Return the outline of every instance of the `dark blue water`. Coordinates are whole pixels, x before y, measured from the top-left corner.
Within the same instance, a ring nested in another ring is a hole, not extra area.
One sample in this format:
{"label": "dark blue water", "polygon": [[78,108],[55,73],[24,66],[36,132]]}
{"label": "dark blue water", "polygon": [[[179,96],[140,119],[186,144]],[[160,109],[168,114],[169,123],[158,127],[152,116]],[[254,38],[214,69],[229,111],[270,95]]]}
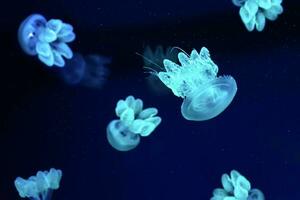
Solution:
{"label": "dark blue water", "polygon": [[[25,2],[7,2],[0,13],[1,33],[1,71],[0,170],[0,200],[10,200],[19,198],[13,182],[17,176],[26,177],[33,175],[39,170],[48,170],[51,166],[63,170],[63,175],[60,188],[54,192],[53,199],[74,200],[100,199],[105,200],[183,200],[210,199],[213,188],[221,187],[220,176],[235,168],[247,177],[253,186],[262,190],[268,200],[300,199],[299,185],[300,173],[300,67],[300,56],[299,1],[283,1],[284,13],[274,22],[268,22],[263,33],[248,32],[243,25],[238,14],[238,9],[229,1],[134,1],[121,3],[117,1],[72,1],[66,0],[38,1],[30,0]],[[213,60],[219,67],[219,73],[232,75],[238,83],[238,92],[230,106],[219,117],[203,122],[186,121],[180,114],[181,99],[170,93],[163,95],[153,92],[147,84],[143,61],[135,52],[142,53],[146,45],[178,46],[189,52],[195,47],[198,51],[203,45],[209,49]],[[19,24],[26,16],[37,11],[49,18],[59,18],[73,25],[77,37],[71,46],[73,50],[85,54],[95,53],[112,57],[110,68],[110,75],[102,90],[83,87],[69,87],[58,77],[58,69],[46,67],[35,58],[25,55],[19,46],[16,36]],[[143,138],[138,147],[128,152],[118,152],[109,145],[106,139],[106,127],[110,120],[116,119],[114,111],[116,102],[130,95],[143,99],[145,105],[158,108],[162,122],[150,137]]]}

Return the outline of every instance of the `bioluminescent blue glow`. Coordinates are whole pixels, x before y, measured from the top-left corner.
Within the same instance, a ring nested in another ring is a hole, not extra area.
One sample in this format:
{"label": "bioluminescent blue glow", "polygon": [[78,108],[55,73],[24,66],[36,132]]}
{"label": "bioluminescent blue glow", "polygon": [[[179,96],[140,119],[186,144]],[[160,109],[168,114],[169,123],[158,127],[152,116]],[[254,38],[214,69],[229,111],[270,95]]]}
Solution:
{"label": "bioluminescent blue glow", "polygon": [[266,23],[266,19],[273,21],[277,19],[278,15],[282,13],[283,11],[283,7],[281,6],[282,0],[232,0],[234,5],[240,7],[240,11],[239,12],[240,16],[248,31],[253,31],[256,27],[257,31],[262,31],[264,28]]}
{"label": "bioluminescent blue glow", "polygon": [[251,185],[249,181],[242,175],[237,171],[236,170],[232,170],[230,174],[231,175],[226,174],[226,173],[222,175],[221,181],[223,188],[217,188],[213,190],[213,197],[210,198],[210,200],[221,200],[225,199],[232,200],[264,200],[264,196],[262,192],[258,189],[251,189]]}
{"label": "bioluminescent blue glow", "polygon": [[67,61],[65,67],[60,69],[60,74],[65,83],[72,85],[80,85],[92,88],[96,88],[100,89],[106,81],[107,77],[109,73],[108,66],[111,62],[111,58],[95,54],[91,55],[83,56],[78,53],[74,53],[73,58]]}
{"label": "bioluminescent blue glow", "polygon": [[38,171],[36,175],[37,176],[32,176],[30,177],[26,180],[20,177],[16,178],[14,183],[16,188],[19,193],[19,196],[23,198],[28,198],[32,200],[50,200],[52,195],[53,190],[55,190],[59,188],[60,181],[62,176],[62,172],[63,171],[52,168],[48,171]]}
{"label": "bioluminescent blue glow", "polygon": [[119,100],[115,109],[116,114],[119,118],[118,120],[114,120],[109,123],[107,127],[107,138],[112,147],[120,151],[128,151],[133,149],[139,144],[140,140],[140,136],[145,137],[150,135],[161,122],[161,118],[157,116],[158,110],[155,108],[149,108],[143,109],[143,101],[140,99],[136,99],[132,96],[128,96],[125,100]]}
{"label": "bioluminescent blue glow", "polygon": [[177,55],[181,66],[167,59],[166,58],[163,62],[166,71],[162,71],[155,73],[166,86],[171,89],[174,94],[175,95],[184,99],[181,108],[181,112],[184,118],[188,120],[199,121],[207,120],[217,116],[228,107],[235,95],[237,90],[236,82],[232,76],[221,76],[217,77],[218,68],[216,64],[211,60],[209,52],[207,48],[203,47],[199,53],[195,50],[192,51],[190,56],[182,52]]}
{"label": "bioluminescent blue glow", "polygon": [[75,35],[73,31],[73,27],[69,24],[64,23],[58,19],[52,19],[48,21],[40,14],[32,14],[23,21],[20,26],[18,32],[18,39],[22,49],[29,55],[33,56],[37,55],[40,61],[50,67],[53,66],[63,67],[65,64],[64,58],[71,59],[73,55],[72,51],[66,43],[72,42],[75,38]]}

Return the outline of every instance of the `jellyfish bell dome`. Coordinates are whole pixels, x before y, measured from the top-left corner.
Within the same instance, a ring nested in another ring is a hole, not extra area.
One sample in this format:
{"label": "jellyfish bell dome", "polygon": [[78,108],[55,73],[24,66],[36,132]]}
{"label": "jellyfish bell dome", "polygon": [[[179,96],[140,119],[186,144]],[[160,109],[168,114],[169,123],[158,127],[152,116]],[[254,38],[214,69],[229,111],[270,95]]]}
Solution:
{"label": "jellyfish bell dome", "polygon": [[24,52],[30,55],[35,55],[37,54],[36,49],[36,44],[38,40],[38,35],[39,37],[40,33],[47,22],[47,21],[42,15],[38,14],[33,14],[29,16],[21,23],[21,24],[18,31],[18,39],[22,49],[24,50]]}
{"label": "jellyfish bell dome", "polygon": [[133,149],[139,144],[140,140],[140,136],[128,130],[128,127],[125,126],[121,120],[112,120],[107,127],[107,139],[111,146],[120,151],[128,151]]}
{"label": "jellyfish bell dome", "polygon": [[208,120],[215,117],[219,114],[226,109],[233,99],[237,91],[237,86],[236,82],[234,78],[230,76],[221,76],[223,77],[218,77],[208,82],[201,87],[197,90],[193,91],[193,93],[185,97],[181,107],[181,112],[184,118],[188,120],[201,121]]}
{"label": "jellyfish bell dome", "polygon": [[80,53],[76,53],[76,51],[71,59],[66,61],[66,63],[65,67],[61,68],[60,69],[60,74],[62,78],[67,84],[71,85],[75,85],[79,83],[83,78],[85,71],[86,65],[85,61],[83,57]]}
{"label": "jellyfish bell dome", "polygon": [[265,199],[264,195],[262,191],[258,189],[251,189],[249,193],[249,195],[247,199],[248,200],[265,200]]}

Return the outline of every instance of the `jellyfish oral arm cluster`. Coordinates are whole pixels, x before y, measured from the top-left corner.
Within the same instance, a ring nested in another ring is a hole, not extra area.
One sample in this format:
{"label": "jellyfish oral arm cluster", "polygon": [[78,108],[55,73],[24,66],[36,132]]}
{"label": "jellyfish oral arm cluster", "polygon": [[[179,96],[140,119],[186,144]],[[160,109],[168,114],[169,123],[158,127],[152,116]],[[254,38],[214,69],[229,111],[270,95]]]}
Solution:
{"label": "jellyfish oral arm cluster", "polygon": [[156,74],[162,82],[169,88],[170,88],[175,95],[184,99],[181,108],[181,112],[184,118],[195,121],[201,121],[210,119],[220,114],[232,101],[237,91],[237,86],[233,77],[229,76],[225,76],[217,77],[218,69],[217,65],[211,60],[209,52],[207,48],[203,47],[199,53],[195,50],[192,51],[190,56],[182,52],[178,53],[178,58],[181,65],[179,65],[167,59],[164,60],[165,71],[162,71]]}
{"label": "jellyfish oral arm cluster", "polygon": [[225,174],[222,175],[221,181],[223,188],[217,188],[213,190],[213,197],[210,198],[210,200],[260,200],[264,200],[264,194],[258,189],[251,189],[251,185],[249,181],[242,175],[237,171],[236,170],[232,170],[230,174],[231,175]]}
{"label": "jellyfish oral arm cluster", "polygon": [[110,122],[107,127],[107,138],[112,147],[120,151],[128,151],[134,148],[139,144],[140,140],[140,136],[145,137],[150,135],[161,122],[161,118],[157,116],[158,110],[155,108],[149,108],[143,109],[143,101],[140,99],[136,99],[132,96],[128,96],[125,100],[119,100],[115,109],[116,115],[120,118]]}
{"label": "jellyfish oral arm cluster", "polygon": [[55,190],[59,188],[60,181],[62,176],[62,172],[63,171],[52,168],[48,171],[38,171],[36,175],[37,176],[32,176],[30,177],[26,180],[20,177],[16,178],[14,183],[16,188],[19,193],[19,196],[23,198],[28,198],[32,200],[50,200],[52,195],[53,190]]}
{"label": "jellyfish oral arm cluster", "polygon": [[67,24],[58,19],[52,19],[48,21],[40,14],[33,14],[26,18],[21,24],[18,31],[18,38],[21,48],[29,55],[33,56],[37,55],[40,61],[41,61],[49,67],[54,66],[63,67],[65,64],[64,58],[67,59],[71,59],[73,55],[72,51],[67,43],[71,42],[75,39],[75,35],[73,31],[73,27],[69,24]]}
{"label": "jellyfish oral arm cluster", "polygon": [[234,5],[240,7],[240,11],[239,12],[240,16],[248,31],[252,31],[256,28],[258,31],[262,31],[264,28],[266,23],[266,19],[268,19],[272,21],[276,20],[279,14],[280,15],[283,11],[283,7],[281,6],[282,0],[232,0]]}

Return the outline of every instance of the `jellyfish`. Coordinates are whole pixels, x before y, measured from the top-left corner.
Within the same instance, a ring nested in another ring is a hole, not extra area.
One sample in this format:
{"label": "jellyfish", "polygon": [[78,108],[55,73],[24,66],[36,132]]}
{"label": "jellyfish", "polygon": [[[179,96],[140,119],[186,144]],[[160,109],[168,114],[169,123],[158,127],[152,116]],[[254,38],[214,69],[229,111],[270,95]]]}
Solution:
{"label": "jellyfish", "polygon": [[282,0],[232,0],[233,4],[241,8],[239,12],[240,16],[248,31],[252,31],[256,28],[260,33],[264,28],[266,23],[266,19],[268,19],[272,21],[276,20],[279,14],[280,15],[283,11],[283,7],[281,6]]}
{"label": "jellyfish", "polygon": [[51,168],[49,171],[38,171],[36,175],[37,176],[32,176],[30,177],[26,180],[20,177],[17,177],[14,182],[16,188],[18,192],[20,197],[24,198],[28,198],[32,200],[50,200],[52,196],[53,190],[55,190],[59,188],[60,181],[62,176],[62,171],[58,169]]}
{"label": "jellyfish", "polygon": [[39,60],[49,67],[54,66],[62,67],[66,64],[64,59],[71,59],[73,56],[72,50],[70,48],[66,43],[72,42],[75,38],[75,35],[73,31],[73,27],[69,24],[65,23],[58,19],[50,19],[48,22],[41,14],[32,14],[25,19],[21,24],[18,31],[18,39],[21,47],[26,54],[33,56],[38,56]]}
{"label": "jellyfish", "polygon": [[[148,46],[145,49],[142,57],[144,58],[144,68],[146,69],[150,69],[154,71],[158,71],[162,70],[160,66],[163,64],[163,60],[165,59],[169,59],[175,61],[173,62],[177,61],[177,49],[169,47],[167,47],[164,52],[164,48],[160,45],[153,50]],[[169,93],[167,89],[159,79],[157,76],[153,75],[153,73],[150,73],[146,80],[149,87],[154,93],[160,95]]]}
{"label": "jellyfish", "polygon": [[150,135],[156,128],[161,122],[161,117],[157,116],[158,110],[154,107],[143,109],[143,101],[140,99],[136,99],[132,96],[128,96],[125,100],[118,100],[115,110],[116,114],[119,118],[110,122],[107,127],[107,138],[110,145],[117,150],[122,151],[128,151],[134,149],[140,142],[140,136],[145,137]]}
{"label": "jellyfish", "polygon": [[166,71],[162,71],[155,73],[158,77],[167,87],[171,89],[174,95],[184,99],[181,108],[181,113],[185,119],[195,121],[201,121],[210,119],[215,117],[225,110],[231,102],[236,94],[237,88],[236,82],[232,76],[221,76],[217,77],[218,68],[216,64],[211,60],[209,52],[207,48],[203,47],[199,53],[195,50],[192,51],[190,56],[182,52],[178,53],[178,58],[181,66],[167,59],[166,58],[163,62]]}
{"label": "jellyfish", "polygon": [[109,71],[107,65],[111,63],[111,58],[95,54],[88,55],[83,57],[80,53],[74,53],[73,58],[67,61],[65,67],[60,69],[59,73],[64,82],[70,85],[81,85],[87,87],[101,89],[104,84],[107,78]]}
{"label": "jellyfish", "polygon": [[232,200],[264,200],[264,196],[262,192],[258,189],[251,189],[251,185],[249,181],[242,175],[237,171],[236,170],[232,170],[230,174],[231,175],[226,174],[226,173],[222,175],[221,181],[223,188],[217,188],[213,190],[213,197],[210,198],[210,200],[221,200],[225,199]]}

